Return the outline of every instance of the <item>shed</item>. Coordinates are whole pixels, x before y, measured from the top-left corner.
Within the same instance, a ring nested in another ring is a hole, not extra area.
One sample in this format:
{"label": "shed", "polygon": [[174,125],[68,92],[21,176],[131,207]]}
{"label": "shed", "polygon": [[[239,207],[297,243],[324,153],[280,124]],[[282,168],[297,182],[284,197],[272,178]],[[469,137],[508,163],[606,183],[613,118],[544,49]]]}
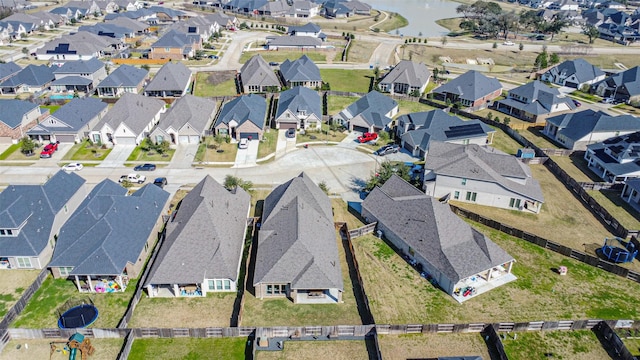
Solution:
{"label": "shed", "polygon": [[518,149],[517,152],[516,157],[528,159],[535,158],[535,151],[534,149],[526,148],[520,148],[522,149]]}

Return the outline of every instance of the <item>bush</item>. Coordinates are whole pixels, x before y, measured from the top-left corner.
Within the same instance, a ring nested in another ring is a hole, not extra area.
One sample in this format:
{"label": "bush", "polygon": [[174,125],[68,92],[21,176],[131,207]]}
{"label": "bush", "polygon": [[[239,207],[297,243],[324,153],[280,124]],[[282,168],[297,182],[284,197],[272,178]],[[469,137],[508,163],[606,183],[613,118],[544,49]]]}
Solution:
{"label": "bush", "polygon": [[26,136],[21,139],[20,143],[21,147],[21,152],[26,155],[33,154],[34,151],[36,147],[36,144],[30,137]]}

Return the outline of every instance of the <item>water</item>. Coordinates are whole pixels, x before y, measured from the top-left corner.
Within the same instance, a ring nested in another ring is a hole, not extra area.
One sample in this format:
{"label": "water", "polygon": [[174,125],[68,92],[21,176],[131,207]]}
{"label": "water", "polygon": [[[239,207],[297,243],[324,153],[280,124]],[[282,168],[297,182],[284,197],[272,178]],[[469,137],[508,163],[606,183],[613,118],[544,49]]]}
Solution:
{"label": "water", "polygon": [[390,34],[401,34],[405,36],[420,36],[420,32],[423,37],[440,37],[450,32],[446,29],[436,24],[435,21],[440,19],[458,17],[462,15],[456,13],[456,8],[461,4],[459,3],[447,0],[365,0],[364,2],[369,4],[375,9],[398,13],[405,17],[409,22],[408,26],[400,29],[391,31]]}
{"label": "water", "polygon": [[61,94],[54,94],[49,96],[49,98],[52,100],[62,100],[73,99],[74,95],[72,94],[65,95]]}

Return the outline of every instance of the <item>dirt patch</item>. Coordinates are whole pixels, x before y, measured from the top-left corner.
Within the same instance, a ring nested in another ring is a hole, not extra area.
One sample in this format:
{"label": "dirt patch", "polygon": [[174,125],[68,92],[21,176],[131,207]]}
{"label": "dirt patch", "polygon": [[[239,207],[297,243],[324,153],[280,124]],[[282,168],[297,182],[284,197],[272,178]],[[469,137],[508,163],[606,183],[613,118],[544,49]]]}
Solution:
{"label": "dirt patch", "polygon": [[364,359],[368,358],[366,346],[364,341],[355,341],[338,340],[334,341],[289,341],[285,342],[283,351],[260,351],[256,353],[256,358],[262,360],[283,360],[287,359],[296,360],[302,360],[307,359],[311,360],[320,359],[348,360],[357,359]]}
{"label": "dirt patch", "polygon": [[[51,360],[69,360],[69,351],[64,354],[61,350],[65,345],[65,339],[43,339],[41,340],[14,340],[10,341],[0,355],[0,359],[15,360],[52,359]],[[95,349],[95,353],[89,358],[92,360],[112,360],[117,358],[123,344],[124,339],[93,339],[92,337],[91,342]],[[59,350],[55,352],[50,356],[50,342],[62,342],[56,345]],[[77,358],[80,358],[79,353]]]}
{"label": "dirt patch", "polygon": [[40,270],[8,270],[4,271],[0,277],[0,294],[15,294],[19,297],[23,291],[33,283],[40,272]]}
{"label": "dirt patch", "polygon": [[218,85],[229,80],[230,80],[234,79],[236,75],[236,71],[215,71],[217,72],[212,72],[207,76],[206,80],[208,84],[213,85]]}
{"label": "dirt patch", "polygon": [[468,333],[464,334],[431,334],[401,335],[397,336],[393,335],[379,335],[380,350],[384,359],[435,358],[449,356],[467,356],[478,355],[485,359],[490,359],[489,353],[480,333]]}

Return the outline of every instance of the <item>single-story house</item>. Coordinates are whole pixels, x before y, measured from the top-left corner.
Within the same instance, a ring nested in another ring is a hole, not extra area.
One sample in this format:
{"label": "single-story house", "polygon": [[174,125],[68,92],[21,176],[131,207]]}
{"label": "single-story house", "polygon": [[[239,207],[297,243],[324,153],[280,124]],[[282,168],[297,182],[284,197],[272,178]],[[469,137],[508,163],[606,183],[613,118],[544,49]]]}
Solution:
{"label": "single-story house", "polygon": [[258,238],[255,268],[253,276],[253,283],[256,298],[288,298],[297,304],[322,303],[341,303],[344,286],[330,198],[304,173],[275,188],[265,199]]}
{"label": "single-story house", "polygon": [[275,117],[276,129],[288,129],[292,128],[299,129],[320,129],[322,120],[322,104],[320,96],[318,92],[302,86],[297,86],[280,93]]}
{"label": "single-story house", "polygon": [[105,64],[96,58],[91,58],[87,60],[82,60],[68,61],[53,70],[55,79],[51,84],[51,91],[56,92],[77,91],[85,93],[93,93],[96,85],[107,76]]}
{"label": "single-story house", "polygon": [[46,43],[43,47],[36,50],[36,58],[40,60],[65,61],[74,60],[88,59],[93,57],[98,58],[102,57],[111,51],[113,39],[108,38],[84,31],[68,35],[65,35]]}
{"label": "single-story house", "polygon": [[430,145],[425,161],[424,187],[426,194],[439,198],[448,198],[452,200],[519,211],[527,211],[535,214],[539,213],[544,199],[540,185],[537,180],[532,177],[530,168],[514,156],[503,153],[493,148],[474,144],[464,145],[433,141]]}
{"label": "single-story house", "polygon": [[552,88],[537,80],[522,85],[509,91],[507,98],[495,102],[495,107],[499,111],[526,121],[537,123],[543,123],[550,115],[574,110],[576,106],[571,98],[562,96],[557,88]]}
{"label": "single-story house", "polygon": [[[369,223],[377,222],[376,229],[405,256],[414,262],[425,278],[434,279],[436,284],[460,303],[516,279],[511,270],[516,260],[488,238],[488,237],[472,227],[450,210],[447,204],[440,203],[438,199],[425,194],[398,176],[393,174],[383,185],[372,190],[362,204],[362,217]],[[468,296],[464,296],[464,289],[470,286],[476,290]]]}
{"label": "single-story house", "polygon": [[611,97],[619,100],[633,102],[640,100],[640,67],[636,66],[605,78],[603,81],[597,83],[592,86],[593,91],[598,95],[602,97]]}
{"label": "single-story house", "polygon": [[347,127],[349,131],[372,132],[377,132],[383,130],[389,130],[389,125],[392,121],[392,118],[397,114],[399,109],[397,101],[374,90],[352,103],[332,119],[337,123]]}
{"label": "single-story house", "polygon": [[53,71],[53,69],[45,65],[37,65],[31,64],[28,65],[15,75],[0,83],[0,90],[2,94],[38,93],[48,90],[51,83],[55,78]]}
{"label": "single-story house", "polygon": [[87,97],[83,98],[75,98],[64,105],[53,114],[49,115],[26,133],[30,137],[38,142],[78,143],[87,138],[91,129],[105,116],[108,111],[108,105],[100,100],[92,97]]}
{"label": "single-story house", "polygon": [[197,51],[202,49],[202,38],[199,34],[189,33],[183,33],[172,29],[166,33],[154,43],[151,46],[151,51],[149,55],[149,59],[161,59],[184,60],[195,56],[196,52]]}
{"label": "single-story house", "polygon": [[237,97],[229,102],[225,103],[219,113],[214,125],[214,130],[217,135],[229,136],[232,140],[239,140],[242,138],[261,139],[264,131],[265,121],[267,110],[267,104],[265,98],[261,96],[252,94]]}
{"label": "single-story house", "polygon": [[79,292],[100,293],[125,291],[130,280],[139,277],[148,256],[152,251],[164,223],[161,216],[166,210],[166,205],[170,194],[154,184],[146,184],[129,196],[127,189],[109,179],[105,179],[94,187],[90,193],[61,229],[49,267],[54,278],[66,278],[74,281]]}
{"label": "single-story house", "polygon": [[585,86],[589,86],[597,82],[604,80],[606,75],[601,69],[591,64],[582,58],[571,60],[567,60],[549,69],[541,75],[540,80],[558,85],[581,89]]}
{"label": "single-story house", "polygon": [[322,31],[320,26],[311,22],[300,26],[296,26],[292,25],[287,28],[287,35],[292,36],[310,36],[322,39],[323,41],[326,39],[326,35]]}
{"label": "single-story house", "polygon": [[217,107],[215,101],[208,99],[187,94],[173,103],[171,107],[161,118],[158,124],[149,136],[152,141],[157,143],[168,140],[171,145],[190,144],[198,144],[205,133],[211,126]]}
{"label": "single-story house", "polygon": [[302,86],[314,89],[322,87],[322,80],[319,69],[315,63],[306,55],[302,55],[299,59],[292,61],[288,59],[283,62],[280,66],[279,73],[283,83],[286,87],[291,88],[298,86]]}
{"label": "single-story house", "polygon": [[242,89],[244,93],[253,93],[276,92],[281,90],[280,81],[271,66],[264,60],[260,54],[257,54],[250,58],[241,68],[238,77]]}
{"label": "single-story house", "polygon": [[459,102],[463,107],[475,110],[480,109],[486,106],[488,102],[494,99],[502,94],[502,86],[497,78],[490,78],[478,71],[471,70],[453,79],[433,90],[433,92],[438,100],[447,101],[454,104]]}
{"label": "single-story house", "polygon": [[119,97],[126,93],[132,93],[139,94],[148,78],[149,74],[147,70],[124,64],[121,65],[97,85],[97,93],[99,97]]}
{"label": "single-story house", "polygon": [[56,238],[62,226],[86,197],[85,180],[76,174],[63,171],[58,171],[42,185],[10,185],[0,193],[0,269],[40,269],[45,268],[51,257],[56,242]]}
{"label": "single-story house", "polygon": [[17,143],[20,139],[26,135],[27,131],[34,127],[43,116],[39,105],[28,101],[14,99],[0,100],[0,143]]}
{"label": "single-story house", "polygon": [[193,75],[190,69],[180,62],[168,62],[161,67],[153,78],[145,88],[144,93],[145,96],[154,97],[179,97],[191,92],[190,91],[191,84],[193,77]]}
{"label": "single-story house", "polygon": [[266,45],[269,50],[276,50],[281,49],[290,50],[290,49],[303,51],[305,49],[313,49],[322,48],[324,44],[323,43],[322,39],[312,36],[288,36],[275,36],[267,37]]}
{"label": "single-story house", "polygon": [[166,227],[166,233],[156,259],[152,265],[147,280],[144,285],[150,297],[177,297],[206,296],[208,292],[235,292],[244,285],[238,282],[241,262],[247,229],[247,220],[251,207],[251,196],[240,187],[228,191],[211,177],[207,175],[184,197],[179,206],[171,215]]}
{"label": "single-story house", "polygon": [[431,74],[431,73],[424,63],[416,63],[409,60],[401,60],[392,70],[388,72],[378,84],[378,88],[383,92],[387,92],[393,95],[396,94],[406,94],[410,95],[413,93],[423,94],[428,84]]}
{"label": "single-story house", "polygon": [[640,132],[634,132],[634,133],[618,136],[593,144],[587,146],[584,158],[587,160],[589,169],[606,182],[610,183],[627,181],[630,179],[640,177]]}

